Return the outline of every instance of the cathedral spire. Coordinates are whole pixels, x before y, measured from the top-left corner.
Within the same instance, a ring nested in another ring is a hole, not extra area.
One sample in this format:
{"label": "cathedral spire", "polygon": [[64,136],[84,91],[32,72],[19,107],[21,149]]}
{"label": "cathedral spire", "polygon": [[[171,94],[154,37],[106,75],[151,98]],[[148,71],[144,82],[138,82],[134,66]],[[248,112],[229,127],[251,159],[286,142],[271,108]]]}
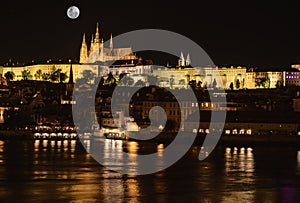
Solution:
{"label": "cathedral spire", "polygon": [[99,27],[99,23],[97,21],[96,27],[95,40],[94,38],[95,42],[95,43],[99,43],[100,41]]}
{"label": "cathedral spire", "polygon": [[185,66],[185,61],[182,51],[178,62],[180,63],[177,65],[181,66]]}
{"label": "cathedral spire", "polygon": [[109,48],[112,49],[113,49],[113,42],[112,35],[111,33],[110,39],[110,43]]}
{"label": "cathedral spire", "polygon": [[192,65],[191,64],[191,60],[189,52],[187,55],[186,62],[186,66]]}
{"label": "cathedral spire", "polygon": [[69,80],[68,84],[74,84],[73,74],[72,63],[71,63],[70,67]]}
{"label": "cathedral spire", "polygon": [[88,56],[88,52],[85,36],[85,32],[83,35],[82,46],[81,44],[80,54],[80,58],[79,62],[81,63],[85,63],[87,60]]}

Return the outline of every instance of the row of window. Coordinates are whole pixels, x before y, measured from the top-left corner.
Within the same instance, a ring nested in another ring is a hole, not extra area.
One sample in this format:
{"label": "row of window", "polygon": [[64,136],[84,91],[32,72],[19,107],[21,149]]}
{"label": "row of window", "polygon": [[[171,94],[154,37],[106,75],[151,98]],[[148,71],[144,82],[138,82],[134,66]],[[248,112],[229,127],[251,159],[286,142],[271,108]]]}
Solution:
{"label": "row of window", "polygon": [[[241,129],[239,130],[235,129],[231,130],[227,129],[223,132],[225,132],[225,134],[246,134],[250,135],[252,134],[252,130],[250,129],[244,130],[246,129]],[[199,129],[198,132],[200,133],[204,133],[208,134],[209,133],[209,129]],[[193,129],[193,133],[197,133],[197,129]]]}

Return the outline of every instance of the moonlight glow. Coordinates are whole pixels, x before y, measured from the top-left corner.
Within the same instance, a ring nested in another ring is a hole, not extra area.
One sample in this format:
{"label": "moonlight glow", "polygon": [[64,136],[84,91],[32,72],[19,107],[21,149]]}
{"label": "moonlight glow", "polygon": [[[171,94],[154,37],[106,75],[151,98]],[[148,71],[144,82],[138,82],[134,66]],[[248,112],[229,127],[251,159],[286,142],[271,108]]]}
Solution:
{"label": "moonlight glow", "polygon": [[74,19],[78,18],[78,17],[80,13],[80,12],[79,8],[75,6],[72,6],[68,8],[67,12],[67,16],[72,19]]}

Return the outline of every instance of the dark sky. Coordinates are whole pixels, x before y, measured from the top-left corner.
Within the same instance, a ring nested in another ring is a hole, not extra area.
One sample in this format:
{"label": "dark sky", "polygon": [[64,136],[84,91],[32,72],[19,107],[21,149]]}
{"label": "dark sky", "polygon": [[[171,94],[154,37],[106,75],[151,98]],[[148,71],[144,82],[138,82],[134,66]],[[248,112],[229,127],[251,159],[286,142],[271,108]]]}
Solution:
{"label": "dark sky", "polygon": [[[94,32],[96,21],[100,23],[100,34],[107,40],[111,32],[115,35],[138,29],[152,28],[170,30],[186,36],[199,44],[210,56],[216,64],[236,64],[260,67],[264,68],[287,67],[300,57],[300,16],[299,7],[296,1],[195,1],[187,0],[181,1],[173,0],[163,0],[139,1],[135,0],[119,1],[111,1],[107,2],[102,0],[66,1],[12,1],[1,2],[0,11],[0,64],[5,63],[9,58],[21,62],[28,62],[32,60],[63,59],[78,59],[83,31],[87,34],[89,40]],[[71,5],[76,5],[80,8],[81,14],[79,18],[75,20],[67,19],[66,10]]]}

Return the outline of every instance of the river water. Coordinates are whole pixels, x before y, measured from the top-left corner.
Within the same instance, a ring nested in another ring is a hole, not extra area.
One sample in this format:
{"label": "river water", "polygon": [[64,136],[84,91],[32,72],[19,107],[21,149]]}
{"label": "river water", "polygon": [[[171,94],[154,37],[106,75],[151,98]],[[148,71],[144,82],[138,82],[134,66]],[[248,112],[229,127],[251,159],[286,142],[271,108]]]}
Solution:
{"label": "river water", "polygon": [[[189,152],[175,164],[165,170],[149,175],[140,176],[119,174],[100,165],[86,152],[80,141],[40,141],[10,140],[8,141],[0,141],[0,202],[300,202],[300,149],[287,146],[242,146],[233,146],[219,145],[203,162],[197,159],[201,147],[193,146]],[[132,153],[138,153],[141,146],[133,141],[125,144],[121,141],[105,140],[106,144],[125,151],[129,146]],[[160,148],[152,146],[155,151]]]}

